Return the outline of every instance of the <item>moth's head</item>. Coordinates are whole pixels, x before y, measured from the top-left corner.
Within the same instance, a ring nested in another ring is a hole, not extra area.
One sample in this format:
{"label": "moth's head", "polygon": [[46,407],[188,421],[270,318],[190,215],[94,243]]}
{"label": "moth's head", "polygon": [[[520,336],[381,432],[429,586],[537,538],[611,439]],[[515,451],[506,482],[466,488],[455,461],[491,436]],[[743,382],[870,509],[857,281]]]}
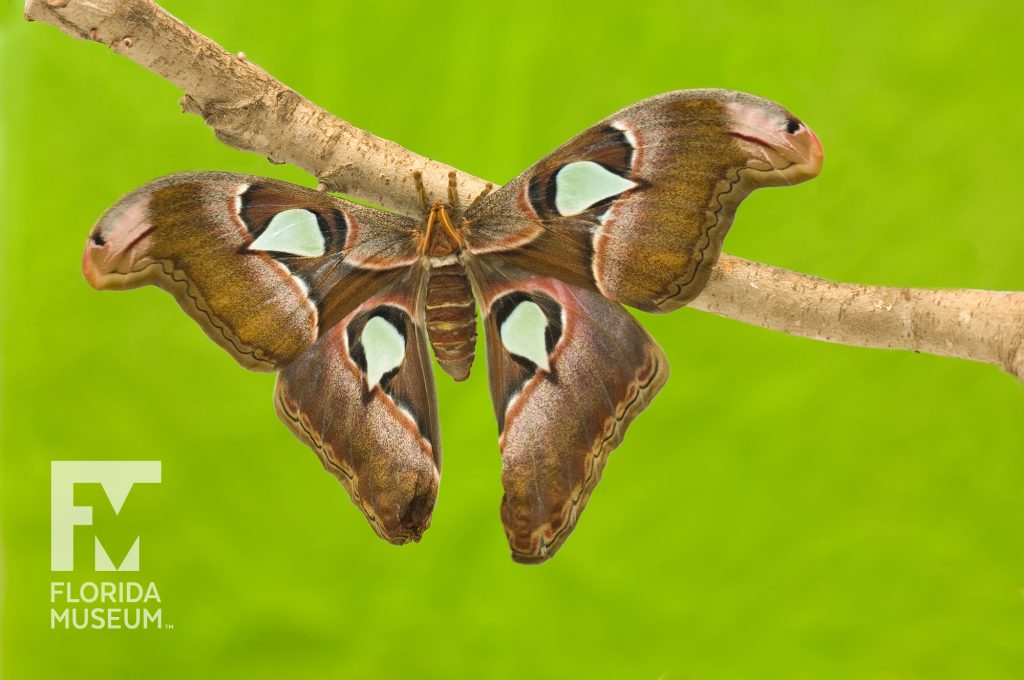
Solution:
{"label": "moth's head", "polygon": [[725,112],[726,131],[745,158],[747,167],[758,172],[748,174],[758,186],[774,186],[799,183],[817,176],[820,172],[823,160],[823,149],[817,136],[805,123],[777,103],[760,97],[743,93],[714,91],[719,94],[721,104]]}

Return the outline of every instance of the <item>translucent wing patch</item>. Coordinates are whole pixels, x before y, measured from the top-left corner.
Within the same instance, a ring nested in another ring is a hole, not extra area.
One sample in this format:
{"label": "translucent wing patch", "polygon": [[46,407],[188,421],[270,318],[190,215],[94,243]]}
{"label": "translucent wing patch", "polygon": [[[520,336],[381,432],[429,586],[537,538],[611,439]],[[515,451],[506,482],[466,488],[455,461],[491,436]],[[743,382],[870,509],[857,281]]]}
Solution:
{"label": "translucent wing patch", "polygon": [[324,255],[326,250],[326,241],[320,225],[318,216],[315,212],[304,209],[289,209],[277,213],[254,241],[246,247],[251,251],[268,251],[303,257],[318,257]]}

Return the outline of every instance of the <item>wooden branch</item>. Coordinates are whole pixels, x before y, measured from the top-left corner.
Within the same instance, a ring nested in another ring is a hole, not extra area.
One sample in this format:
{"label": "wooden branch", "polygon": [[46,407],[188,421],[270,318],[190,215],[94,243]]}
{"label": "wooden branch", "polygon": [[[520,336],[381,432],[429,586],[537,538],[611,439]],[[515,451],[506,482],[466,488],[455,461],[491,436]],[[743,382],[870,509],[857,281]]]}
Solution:
{"label": "wooden branch", "polygon": [[[237,149],[261,154],[274,162],[288,162],[316,176],[322,189],[343,193],[408,215],[419,216],[420,209],[411,173],[419,170],[431,195],[445,195],[448,173],[456,169],[420,156],[327,113],[240,55],[233,55],[173,17],[150,0],[26,0],[25,18],[52,24],[73,37],[100,42],[183,89],[182,110],[201,115],[222,142]],[[720,315],[791,334],[850,345],[919,351],[992,363],[1024,381],[1024,293],[969,290],[930,291],[835,283],[723,254],[703,292],[690,306]],[[459,172],[459,188],[464,204],[484,188],[484,180]]]}
{"label": "wooden branch", "polygon": [[890,349],[904,349],[995,364],[1024,381],[1024,292],[1010,292],[975,290],[922,290],[837,283],[723,254],[704,290],[690,305],[719,315],[794,335],[843,344]]}

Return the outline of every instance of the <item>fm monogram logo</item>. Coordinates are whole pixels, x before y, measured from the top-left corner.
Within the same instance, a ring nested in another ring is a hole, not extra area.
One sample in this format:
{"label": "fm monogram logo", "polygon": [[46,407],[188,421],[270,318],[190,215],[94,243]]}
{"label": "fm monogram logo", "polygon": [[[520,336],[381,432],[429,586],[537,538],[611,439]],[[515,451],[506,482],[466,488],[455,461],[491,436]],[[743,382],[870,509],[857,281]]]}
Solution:
{"label": "fm monogram logo", "polygon": [[[142,483],[159,483],[161,479],[161,461],[51,461],[51,571],[74,571],[74,526],[91,526],[93,521],[93,509],[89,506],[75,506],[74,501],[75,484],[97,483],[101,485],[116,514],[120,512],[134,485]],[[139,571],[139,536],[116,567],[97,536],[95,536],[95,571]]]}
{"label": "fm monogram logo", "polygon": [[[86,484],[99,484],[118,517],[135,484],[156,484],[161,482],[161,461],[51,461],[51,572],[70,572],[75,570],[75,527],[94,526],[93,507],[75,505],[75,485]],[[172,625],[163,623],[162,601],[155,583],[130,581],[112,575],[111,580],[79,580],[70,575],[61,577],[67,580],[50,582],[50,628],[68,630],[120,630],[173,629]],[[138,572],[140,568],[140,538],[136,536],[130,548],[116,565],[94,532],[94,571],[99,572]]]}

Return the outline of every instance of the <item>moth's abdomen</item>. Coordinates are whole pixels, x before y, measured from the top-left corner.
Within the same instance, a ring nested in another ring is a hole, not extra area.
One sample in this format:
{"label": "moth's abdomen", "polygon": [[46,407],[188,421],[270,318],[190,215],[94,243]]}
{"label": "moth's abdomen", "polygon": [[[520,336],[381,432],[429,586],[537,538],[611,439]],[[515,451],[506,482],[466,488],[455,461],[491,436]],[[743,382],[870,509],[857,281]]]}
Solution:
{"label": "moth's abdomen", "polygon": [[426,302],[426,317],[428,336],[435,355],[442,368],[456,381],[462,381],[468,377],[473,361],[477,335],[475,305],[469,281],[462,263],[452,257],[450,262],[434,264],[431,269]]}

